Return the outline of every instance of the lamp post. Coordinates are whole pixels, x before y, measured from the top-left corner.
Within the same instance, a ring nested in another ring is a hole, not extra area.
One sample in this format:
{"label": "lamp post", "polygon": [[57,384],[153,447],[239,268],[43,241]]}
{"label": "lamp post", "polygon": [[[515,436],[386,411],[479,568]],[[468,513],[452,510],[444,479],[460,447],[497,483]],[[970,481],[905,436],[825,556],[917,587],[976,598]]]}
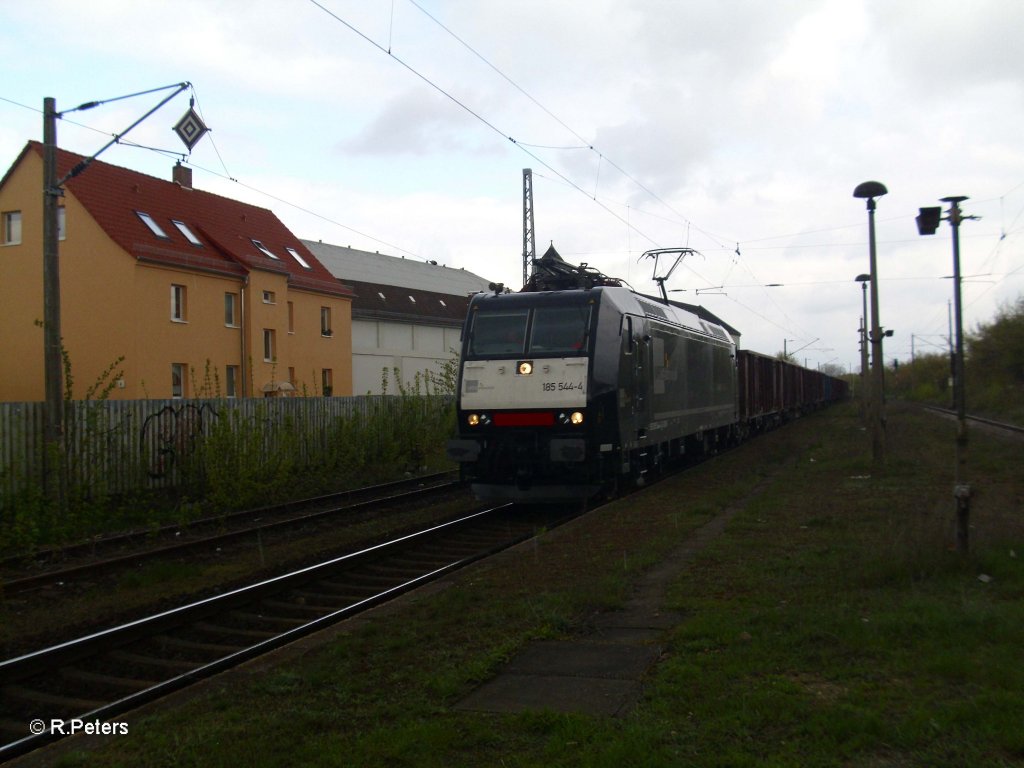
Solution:
{"label": "lamp post", "polygon": [[867,285],[871,280],[870,275],[862,273],[855,278],[855,282],[860,282],[862,290],[862,316],[859,330],[860,336],[861,368],[860,380],[861,386],[861,413],[862,419],[867,419],[869,411],[868,376],[867,298]]}
{"label": "lamp post", "polygon": [[[977,216],[963,216],[958,203],[969,199],[965,196],[948,196],[940,200],[949,204],[946,220],[950,223],[952,234],[956,350],[954,360],[954,401],[958,420],[954,485],[954,495],[956,502],[956,542],[958,554],[968,554],[969,542],[968,530],[971,489],[969,484],[963,481],[963,471],[966,466],[966,455],[968,443],[966,416],[965,374],[962,321],[961,283],[959,241],[959,225],[965,219],[977,219]],[[940,207],[921,208],[916,218],[919,234],[924,235],[934,234],[942,218]]]}
{"label": "lamp post", "polygon": [[853,192],[854,197],[866,200],[869,224],[869,240],[871,311],[872,315],[870,332],[872,385],[870,417],[872,428],[872,452],[874,463],[879,464],[884,461],[885,443],[885,421],[883,397],[884,385],[882,338],[879,316],[878,281],[876,250],[875,221],[876,198],[887,194],[887,189],[884,184],[876,181],[867,181],[858,185]]}

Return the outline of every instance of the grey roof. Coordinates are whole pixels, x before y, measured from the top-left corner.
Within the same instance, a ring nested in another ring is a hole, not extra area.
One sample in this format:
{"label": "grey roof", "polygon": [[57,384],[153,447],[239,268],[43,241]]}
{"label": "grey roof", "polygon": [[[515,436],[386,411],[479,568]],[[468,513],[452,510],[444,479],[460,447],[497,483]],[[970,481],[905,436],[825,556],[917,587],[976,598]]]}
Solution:
{"label": "grey roof", "polygon": [[488,289],[489,280],[464,269],[457,269],[432,263],[375,253],[309,240],[301,240],[318,260],[338,279],[345,283],[357,282],[367,284],[393,286],[456,296],[464,296]]}
{"label": "grey roof", "polygon": [[346,284],[353,289],[355,296],[352,302],[352,314],[354,319],[379,319],[457,327],[461,327],[466,317],[470,301],[469,297],[402,287],[350,281]]}

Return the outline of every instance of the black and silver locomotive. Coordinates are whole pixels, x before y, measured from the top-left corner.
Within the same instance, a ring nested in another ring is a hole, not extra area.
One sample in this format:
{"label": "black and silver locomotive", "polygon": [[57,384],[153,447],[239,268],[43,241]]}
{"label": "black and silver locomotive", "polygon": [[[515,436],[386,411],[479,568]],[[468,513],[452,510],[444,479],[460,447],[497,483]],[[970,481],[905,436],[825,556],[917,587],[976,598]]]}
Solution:
{"label": "black and silver locomotive", "polygon": [[625,481],[642,483],[645,474],[676,456],[728,443],[742,435],[735,341],[725,327],[679,306],[639,294],[589,269],[567,265],[552,248],[535,266],[534,275],[521,293],[504,293],[499,289],[472,298],[464,328],[457,402],[458,438],[448,443],[448,455],[460,463],[462,475],[479,497],[534,500],[588,497]]}

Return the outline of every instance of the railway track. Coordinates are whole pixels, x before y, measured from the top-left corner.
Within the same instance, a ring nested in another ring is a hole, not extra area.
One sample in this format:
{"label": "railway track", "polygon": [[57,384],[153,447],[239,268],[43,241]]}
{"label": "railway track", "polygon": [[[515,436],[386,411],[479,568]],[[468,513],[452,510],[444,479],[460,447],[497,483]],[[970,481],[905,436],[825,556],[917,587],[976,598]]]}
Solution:
{"label": "railway track", "polygon": [[101,722],[348,617],[530,537],[567,519],[553,518],[551,508],[525,509],[506,504],[242,588],[14,658],[0,663],[0,762],[62,737],[59,724]]}
{"label": "railway track", "polygon": [[[967,414],[965,418],[968,423],[989,428],[998,432],[1009,435],[1024,436],[1024,427],[1016,425]],[[957,418],[957,413],[955,410],[928,405],[924,405],[923,408],[938,414],[952,418]]]}
{"label": "railway track", "polygon": [[344,515],[346,523],[359,522],[380,512],[382,505],[415,502],[453,491],[459,487],[448,472],[318,497],[197,520],[184,525],[165,526],[155,531],[129,532],[80,543],[64,548],[40,551],[29,557],[9,558],[0,562],[0,581],[7,596],[59,583],[70,583],[163,557],[178,556],[219,547],[244,539],[250,539],[274,532],[322,523]]}

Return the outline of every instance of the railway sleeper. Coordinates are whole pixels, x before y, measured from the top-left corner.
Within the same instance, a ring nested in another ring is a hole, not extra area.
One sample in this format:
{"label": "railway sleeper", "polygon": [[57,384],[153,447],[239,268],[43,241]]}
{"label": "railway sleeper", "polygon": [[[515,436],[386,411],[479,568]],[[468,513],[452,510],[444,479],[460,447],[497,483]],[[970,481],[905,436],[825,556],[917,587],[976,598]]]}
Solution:
{"label": "railway sleeper", "polygon": [[312,589],[297,590],[290,594],[295,597],[305,601],[305,604],[320,608],[326,611],[333,611],[346,606],[349,601],[348,597],[337,592],[329,592],[331,593],[312,591],[319,585],[311,585]]}
{"label": "railway sleeper", "polygon": [[153,686],[157,681],[123,677],[88,671],[72,667],[61,669],[59,673],[62,678],[74,682],[85,683],[118,691],[127,691],[131,692],[146,689]]}
{"label": "railway sleeper", "polygon": [[187,651],[193,651],[205,654],[211,654],[226,655],[241,650],[244,646],[213,643],[209,643],[179,638],[167,635],[161,635],[152,639],[157,643],[164,647],[177,649]]}
{"label": "railway sleeper", "polygon": [[245,638],[253,640],[262,640],[277,636],[277,632],[266,630],[239,628],[204,622],[200,622],[193,625],[197,630],[218,636],[229,636]]}
{"label": "railway sleeper", "polygon": [[49,707],[59,707],[66,712],[88,712],[101,706],[107,702],[89,699],[83,699],[63,696],[17,685],[8,685],[0,689],[6,702],[20,701],[35,705],[45,705]]}
{"label": "railway sleeper", "polygon": [[269,614],[262,614],[243,611],[232,611],[229,616],[251,625],[271,625],[287,629],[297,627],[305,623],[305,619],[290,617],[285,617]]}
{"label": "railway sleeper", "polygon": [[169,659],[119,650],[108,653],[106,657],[113,661],[138,667],[153,667],[161,670],[180,673],[194,669],[196,665],[192,662],[175,659]]}
{"label": "railway sleeper", "polygon": [[274,610],[276,615],[282,613],[286,615],[290,613],[297,613],[312,618],[316,618],[323,614],[331,612],[336,609],[331,606],[320,606],[303,604],[281,600],[268,599],[261,601],[261,605]]}

